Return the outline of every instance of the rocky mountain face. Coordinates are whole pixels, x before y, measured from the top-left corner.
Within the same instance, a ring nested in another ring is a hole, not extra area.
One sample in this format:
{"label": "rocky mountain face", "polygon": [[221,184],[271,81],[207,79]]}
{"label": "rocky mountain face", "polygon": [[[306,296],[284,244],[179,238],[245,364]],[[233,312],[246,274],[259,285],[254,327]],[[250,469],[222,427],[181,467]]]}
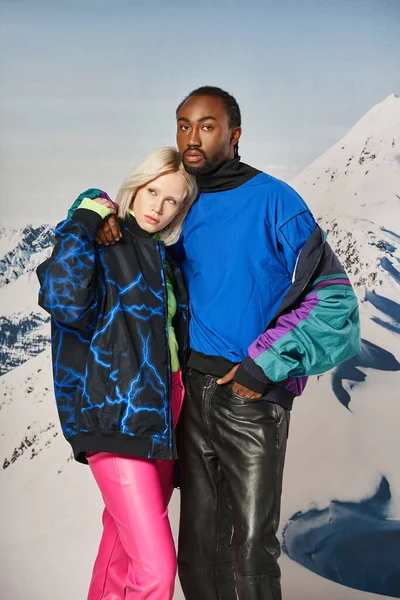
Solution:
{"label": "rocky mountain face", "polygon": [[7,249],[0,260],[0,288],[1,288],[15,281],[22,275],[34,270],[39,263],[38,257],[42,258],[43,253],[48,253],[54,242],[54,229],[49,225],[43,225],[36,227],[32,225],[27,225],[19,234],[13,229],[7,239],[7,233],[4,229],[0,231],[0,235],[2,239],[2,243]]}
{"label": "rocky mountain face", "polygon": [[54,239],[54,228],[49,225],[33,226],[28,224],[23,230],[0,230],[0,376],[40,353],[46,348],[49,340],[49,317],[37,305],[38,284],[35,271],[37,266],[50,254]]}
{"label": "rocky mountain face", "polygon": [[384,288],[395,293],[396,286],[400,281],[399,263],[400,229],[399,225],[400,205],[400,97],[392,95],[372,108],[350,131],[346,136],[321,156],[294,179],[292,185],[306,200],[323,228],[328,232],[330,242],[341,259],[355,286],[375,290]]}

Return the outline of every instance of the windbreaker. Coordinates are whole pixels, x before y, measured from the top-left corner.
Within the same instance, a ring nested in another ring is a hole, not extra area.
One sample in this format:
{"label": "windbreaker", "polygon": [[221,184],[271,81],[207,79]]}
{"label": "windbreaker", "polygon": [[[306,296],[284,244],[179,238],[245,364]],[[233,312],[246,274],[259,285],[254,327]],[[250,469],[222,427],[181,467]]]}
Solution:
{"label": "windbreaker", "polygon": [[[54,385],[58,411],[64,435],[72,447],[76,460],[86,464],[86,452],[104,451],[160,459],[171,459],[177,456],[170,406],[171,372],[167,322],[166,251],[164,244],[140,229],[133,216],[119,222],[124,237],[114,247],[95,244],[95,233],[103,218],[95,212],[83,208],[72,212],[72,217],[57,225],[55,246],[51,257],[39,266],[37,272],[40,281],[39,304],[52,316],[52,350]],[[180,359],[183,363],[187,345],[188,306],[180,268],[168,257],[176,282],[177,313],[174,324],[180,351]]]}

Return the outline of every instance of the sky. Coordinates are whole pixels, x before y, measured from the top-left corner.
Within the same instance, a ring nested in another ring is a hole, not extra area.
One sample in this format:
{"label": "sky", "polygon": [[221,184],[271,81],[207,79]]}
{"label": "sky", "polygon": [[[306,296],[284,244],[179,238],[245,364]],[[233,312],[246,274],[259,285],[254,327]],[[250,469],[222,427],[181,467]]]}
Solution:
{"label": "sky", "polygon": [[400,0],[202,0],[145,0],[0,0],[0,171],[1,225],[60,221],[76,196],[89,187],[100,187],[114,197],[124,177],[146,153],[158,146],[175,144],[175,108],[186,94],[202,84],[218,85],[233,94],[241,105],[243,132],[239,150],[244,161],[288,181],[344,135],[371,107],[393,93],[400,94]]}

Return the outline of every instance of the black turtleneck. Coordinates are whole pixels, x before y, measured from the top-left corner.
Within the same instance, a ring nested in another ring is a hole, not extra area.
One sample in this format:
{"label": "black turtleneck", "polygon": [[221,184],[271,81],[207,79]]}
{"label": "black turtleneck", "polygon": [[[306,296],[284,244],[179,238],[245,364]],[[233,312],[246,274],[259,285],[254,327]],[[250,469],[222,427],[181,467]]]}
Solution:
{"label": "black turtleneck", "polygon": [[209,173],[205,174],[197,175],[196,178],[200,193],[211,193],[231,190],[245,183],[260,173],[260,171],[244,163],[240,162],[240,156],[219,166]]}

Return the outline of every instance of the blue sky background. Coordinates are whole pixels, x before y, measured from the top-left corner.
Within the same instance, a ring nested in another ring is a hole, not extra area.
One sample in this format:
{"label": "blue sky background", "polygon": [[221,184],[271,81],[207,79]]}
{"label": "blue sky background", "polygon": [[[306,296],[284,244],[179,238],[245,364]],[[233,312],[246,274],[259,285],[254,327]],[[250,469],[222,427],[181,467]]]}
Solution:
{"label": "blue sky background", "polygon": [[235,95],[241,106],[244,129],[240,149],[243,160],[288,180],[334,143],[376,103],[392,93],[400,93],[400,0],[201,0],[145,0],[0,0],[0,188],[3,223],[60,220],[78,192],[92,186],[101,187],[114,196],[122,180],[135,163],[153,147],[175,144],[175,107],[190,90],[202,84],[219,85]]}

